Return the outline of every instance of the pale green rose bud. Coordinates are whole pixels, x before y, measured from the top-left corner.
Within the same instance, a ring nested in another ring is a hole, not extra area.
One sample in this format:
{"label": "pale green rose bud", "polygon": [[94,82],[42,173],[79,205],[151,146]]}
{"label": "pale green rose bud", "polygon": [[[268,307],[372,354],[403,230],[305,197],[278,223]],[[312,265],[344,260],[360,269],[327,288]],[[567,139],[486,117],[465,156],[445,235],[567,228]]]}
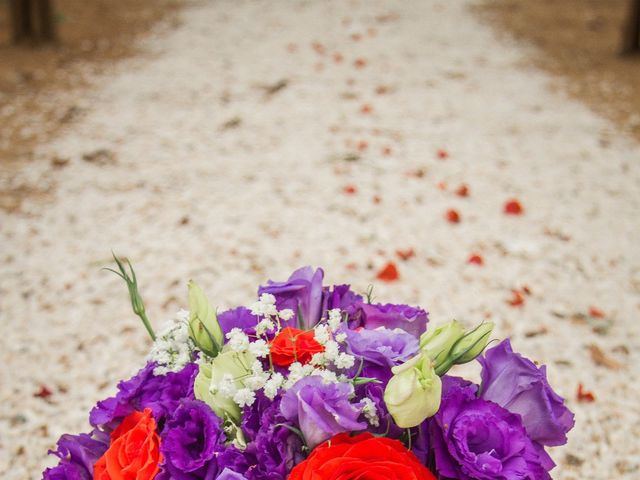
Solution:
{"label": "pale green rose bud", "polygon": [[492,321],[481,324],[469,332],[461,339],[455,345],[451,351],[451,356],[455,364],[463,364],[472,361],[482,353],[488,344],[492,331],[495,325]]}
{"label": "pale green rose bud", "polygon": [[190,312],[189,328],[190,336],[197,348],[201,350],[204,354],[210,357],[215,357],[222,348],[224,341],[224,336],[221,328],[219,324],[215,310],[211,307],[202,290],[195,282],[190,281],[188,285],[189,308]]}
{"label": "pale green rose bud", "polygon": [[420,336],[420,349],[433,361],[436,366],[446,361],[452,348],[456,342],[462,338],[464,334],[464,328],[455,319],[437,328],[428,330]]}
{"label": "pale green rose bud", "polygon": [[416,426],[435,414],[440,407],[442,388],[441,379],[435,372],[431,361],[425,354],[421,353],[409,361],[392,369],[394,375],[390,380],[385,388],[384,399],[386,405],[396,424],[402,428],[408,428]]}
{"label": "pale green rose bud", "polygon": [[244,387],[243,379],[251,374],[251,366],[257,358],[248,352],[239,352],[223,349],[224,350],[209,363],[202,363],[199,367],[199,371],[194,383],[194,393],[196,398],[208,404],[220,419],[232,421],[237,424],[241,421],[241,410],[233,398],[233,392]]}

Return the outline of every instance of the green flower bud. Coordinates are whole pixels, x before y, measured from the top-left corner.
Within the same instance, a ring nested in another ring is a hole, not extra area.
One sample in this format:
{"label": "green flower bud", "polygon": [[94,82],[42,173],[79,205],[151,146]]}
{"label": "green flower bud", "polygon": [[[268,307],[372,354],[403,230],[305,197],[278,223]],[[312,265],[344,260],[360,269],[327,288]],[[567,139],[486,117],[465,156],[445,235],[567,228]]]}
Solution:
{"label": "green flower bud", "polygon": [[432,362],[424,353],[420,353],[409,361],[392,369],[394,375],[390,380],[385,388],[384,399],[386,405],[396,424],[402,428],[408,428],[416,426],[435,414],[440,407],[442,386],[440,377],[435,373]]}
{"label": "green flower bud", "polygon": [[428,330],[420,336],[420,349],[438,366],[446,361],[452,348],[456,342],[462,338],[464,334],[464,328],[455,320],[453,320],[437,328]]}
{"label": "green flower bud", "polygon": [[196,398],[208,404],[220,419],[232,421],[237,424],[241,421],[241,409],[233,399],[233,391],[244,387],[243,381],[251,372],[251,366],[256,358],[251,354],[247,352],[240,353],[225,349],[209,363],[200,363],[199,371],[194,382],[194,393]]}
{"label": "green flower bud", "polygon": [[217,319],[215,310],[211,307],[202,290],[195,282],[190,281],[188,285],[188,290],[190,315],[189,326],[190,336],[197,348],[201,350],[204,354],[210,357],[215,357],[221,349],[224,343],[224,335]]}
{"label": "green flower bud", "polygon": [[488,343],[495,324],[492,322],[487,322],[481,324],[469,332],[464,335],[464,337],[457,342],[451,351],[451,357],[455,364],[462,364],[467,363],[473,360],[483,352]]}

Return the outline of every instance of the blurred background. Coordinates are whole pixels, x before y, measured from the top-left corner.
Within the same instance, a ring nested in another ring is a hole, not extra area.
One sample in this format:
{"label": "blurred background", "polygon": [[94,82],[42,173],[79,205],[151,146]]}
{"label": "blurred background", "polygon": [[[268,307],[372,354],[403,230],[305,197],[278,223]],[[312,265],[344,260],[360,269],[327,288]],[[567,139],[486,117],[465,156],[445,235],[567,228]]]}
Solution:
{"label": "blurred background", "polygon": [[637,247],[640,217],[640,0],[334,0],[0,0],[0,356],[0,477],[10,479],[40,478],[41,470],[54,462],[45,455],[62,433],[86,431],[88,410],[143,364],[149,344],[128,303],[125,285],[100,268],[111,265],[111,250],[133,261],[152,322],[158,325],[186,304],[186,282],[193,277],[220,308],[252,303],[258,284],[283,279],[301,265],[323,266],[328,283],[351,283],[361,292],[374,285],[377,300],[419,304],[430,312],[431,325],[456,318],[469,325],[483,319],[495,320],[497,337],[512,336],[513,347],[548,367],[550,378],[575,412],[577,423],[567,446],[556,451],[554,479],[639,478],[640,448],[640,396],[640,253]]}

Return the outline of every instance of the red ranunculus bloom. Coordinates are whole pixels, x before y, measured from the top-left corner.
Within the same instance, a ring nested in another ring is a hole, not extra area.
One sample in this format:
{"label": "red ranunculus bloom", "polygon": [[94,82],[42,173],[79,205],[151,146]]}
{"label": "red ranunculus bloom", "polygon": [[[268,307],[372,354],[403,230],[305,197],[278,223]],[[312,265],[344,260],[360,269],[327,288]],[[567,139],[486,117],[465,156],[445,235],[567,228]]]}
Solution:
{"label": "red ranunculus bloom", "polygon": [[135,411],[124,419],[120,425],[111,434],[111,444],[107,450],[94,466],[93,480],[152,480],[159,471],[159,463],[163,460],[160,451],[160,438],[156,431],[156,423],[152,416],[151,409],[147,408],[143,412]]}
{"label": "red ranunculus bloom", "polygon": [[270,350],[273,363],[278,366],[287,367],[296,361],[305,364],[309,362],[315,353],[319,353],[324,351],[324,347],[315,340],[313,330],[306,332],[302,330],[289,327],[282,330],[272,341],[270,345]]}
{"label": "red ranunculus bloom", "polygon": [[345,433],[340,433],[314,449],[306,460],[295,466],[289,476],[287,480],[348,480],[355,479],[378,480],[435,480],[435,476],[398,440],[382,437],[375,437],[369,433],[362,433],[352,437]]}

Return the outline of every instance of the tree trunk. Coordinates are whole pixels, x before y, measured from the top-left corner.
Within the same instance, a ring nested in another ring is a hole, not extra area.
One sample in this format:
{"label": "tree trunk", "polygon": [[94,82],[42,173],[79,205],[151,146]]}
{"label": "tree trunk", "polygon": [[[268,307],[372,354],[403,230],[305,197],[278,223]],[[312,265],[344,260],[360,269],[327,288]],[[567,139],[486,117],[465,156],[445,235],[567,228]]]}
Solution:
{"label": "tree trunk", "polygon": [[49,42],[55,40],[56,36],[55,27],[53,16],[52,0],[10,0],[10,13],[12,29],[12,35],[14,43],[30,42],[34,43]]}
{"label": "tree trunk", "polygon": [[627,21],[623,31],[623,39],[622,54],[632,54],[640,52],[640,0],[629,0],[629,4]]}

